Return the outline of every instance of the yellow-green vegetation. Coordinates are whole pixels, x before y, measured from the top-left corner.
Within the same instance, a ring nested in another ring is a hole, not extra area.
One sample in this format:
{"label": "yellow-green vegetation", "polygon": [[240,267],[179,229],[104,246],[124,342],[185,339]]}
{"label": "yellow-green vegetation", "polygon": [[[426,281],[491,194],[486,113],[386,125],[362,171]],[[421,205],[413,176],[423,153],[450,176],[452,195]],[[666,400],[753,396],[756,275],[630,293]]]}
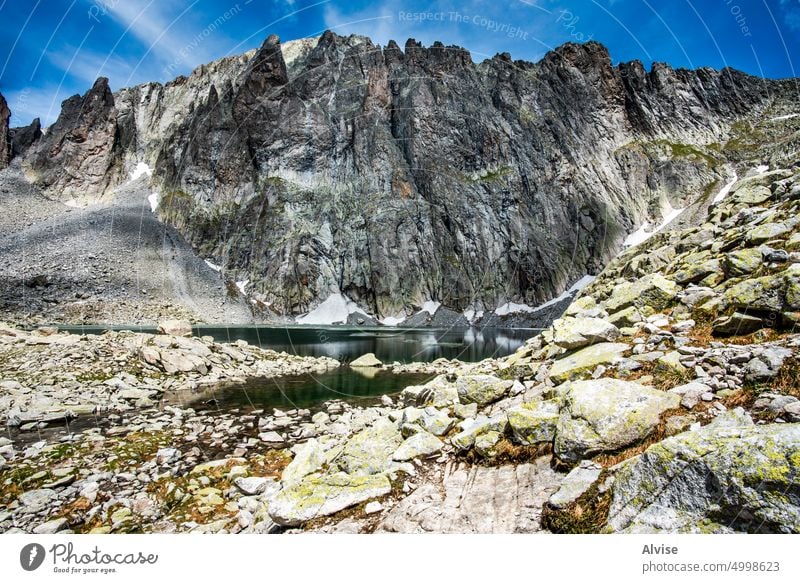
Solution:
{"label": "yellow-green vegetation", "polygon": [[794,357],[790,357],[785,360],[771,384],[772,389],[781,393],[800,398],[800,359]]}
{"label": "yellow-green vegetation", "polygon": [[512,464],[517,464],[530,463],[543,456],[553,454],[553,446],[552,442],[538,444],[533,446],[516,444],[507,438],[503,436],[493,448],[494,455],[488,456],[480,455],[473,447],[462,454],[463,459],[471,464],[491,467]]}
{"label": "yellow-green vegetation", "polygon": [[106,455],[106,470],[121,471],[136,466],[152,458],[158,450],[171,444],[173,440],[172,436],[166,431],[158,432],[136,432],[128,434],[125,438],[116,443]]}

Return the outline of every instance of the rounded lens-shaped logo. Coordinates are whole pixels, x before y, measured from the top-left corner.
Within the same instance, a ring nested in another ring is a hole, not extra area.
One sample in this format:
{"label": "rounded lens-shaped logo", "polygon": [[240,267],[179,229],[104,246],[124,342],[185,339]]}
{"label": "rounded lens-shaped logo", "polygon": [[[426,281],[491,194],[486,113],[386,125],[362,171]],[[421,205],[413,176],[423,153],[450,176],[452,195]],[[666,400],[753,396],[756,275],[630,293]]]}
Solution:
{"label": "rounded lens-shaped logo", "polygon": [[30,543],[23,547],[20,553],[20,563],[23,569],[27,571],[33,571],[39,568],[42,564],[45,558],[45,550],[43,546],[37,543]]}

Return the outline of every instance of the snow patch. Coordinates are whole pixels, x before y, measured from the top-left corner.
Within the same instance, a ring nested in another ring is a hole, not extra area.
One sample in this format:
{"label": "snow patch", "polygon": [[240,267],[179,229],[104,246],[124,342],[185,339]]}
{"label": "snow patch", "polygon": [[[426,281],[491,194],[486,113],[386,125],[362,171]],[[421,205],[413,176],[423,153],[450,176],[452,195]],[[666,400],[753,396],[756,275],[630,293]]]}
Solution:
{"label": "snow patch", "polygon": [[500,316],[504,316],[512,313],[527,312],[534,312],[535,308],[532,307],[525,304],[520,304],[512,302],[507,302],[499,307],[495,310],[495,314]]}
{"label": "snow patch", "polygon": [[249,283],[249,279],[244,279],[246,280],[238,281],[237,280],[236,285],[242,295],[246,295],[246,288]]}
{"label": "snow patch", "polygon": [[160,195],[157,193],[152,193],[147,197],[150,205],[151,211],[151,212],[155,212],[157,208],[160,201]]}
{"label": "snow patch", "polygon": [[523,304],[518,304],[511,302],[502,305],[495,310],[495,315],[504,316],[513,313],[525,312],[530,313],[535,313],[572,297],[596,279],[596,277],[588,274],[579,279],[568,289],[560,295],[540,305],[533,307]]}
{"label": "snow patch", "polygon": [[74,199],[68,199],[64,204],[69,207],[74,208],[80,208],[80,206],[76,200]]}
{"label": "snow patch", "polygon": [[674,209],[668,205],[669,210],[666,214],[661,224],[654,228],[649,221],[645,222],[638,230],[628,236],[622,245],[627,248],[639,245],[644,242],[667,226],[685,210],[684,208]]}
{"label": "snow patch", "polygon": [[566,293],[569,294],[577,293],[593,282],[596,278],[596,276],[589,275],[587,274],[579,279],[568,289]]}
{"label": "snow patch", "polygon": [[432,317],[436,313],[441,306],[441,303],[430,300],[424,303],[420,311],[428,312]]}
{"label": "snow patch", "polygon": [[737,180],[738,178],[735,173],[733,177],[729,183],[725,184],[718,194],[715,197],[712,202],[712,204],[716,204],[724,200]]}
{"label": "snow patch", "polygon": [[152,176],[152,170],[147,164],[143,162],[139,162],[132,172],[130,174],[130,180],[131,182],[136,180],[142,176],[146,175],[148,176]]}
{"label": "snow patch", "polygon": [[219,266],[210,261],[211,260],[206,259],[205,262],[211,269],[217,272],[220,272],[222,268]]}
{"label": "snow patch", "polygon": [[472,308],[469,308],[463,312],[463,314],[467,320],[471,323],[483,317],[485,311],[481,310],[477,310]]}
{"label": "snow patch", "polygon": [[763,174],[765,173],[769,170],[769,166],[765,165],[760,165],[756,168],[756,172],[759,174]]}
{"label": "snow patch", "polygon": [[390,316],[380,320],[380,323],[386,326],[395,327],[402,323],[405,319],[405,317],[394,317]]}
{"label": "snow patch", "polygon": [[359,308],[356,303],[340,294],[337,293],[330,296],[315,309],[304,316],[297,318],[297,323],[301,324],[318,325],[329,325],[346,322],[350,314],[357,313],[367,316],[366,312]]}

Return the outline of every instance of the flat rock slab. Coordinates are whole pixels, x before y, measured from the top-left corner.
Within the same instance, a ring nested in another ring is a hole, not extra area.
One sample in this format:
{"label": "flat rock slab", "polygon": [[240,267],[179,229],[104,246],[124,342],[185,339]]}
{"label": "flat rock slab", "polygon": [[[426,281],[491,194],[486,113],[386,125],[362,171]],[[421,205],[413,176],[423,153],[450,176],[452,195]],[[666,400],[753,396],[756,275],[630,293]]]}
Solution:
{"label": "flat rock slab", "polygon": [[542,457],[534,463],[515,466],[487,467],[462,465],[445,478],[443,485],[425,484],[386,513],[377,531],[401,533],[533,533],[541,531],[540,520],[542,506],[559,487],[564,477],[550,468],[550,457]]}

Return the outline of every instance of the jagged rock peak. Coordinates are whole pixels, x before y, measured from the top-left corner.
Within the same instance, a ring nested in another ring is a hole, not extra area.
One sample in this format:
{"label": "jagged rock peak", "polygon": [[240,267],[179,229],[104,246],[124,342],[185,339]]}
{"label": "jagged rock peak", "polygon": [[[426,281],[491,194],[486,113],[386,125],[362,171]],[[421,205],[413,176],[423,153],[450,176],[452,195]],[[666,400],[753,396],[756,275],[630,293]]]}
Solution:
{"label": "jagged rock peak", "polygon": [[117,113],[114,106],[115,102],[107,78],[100,76],[84,96],[75,95],[62,102],[62,109],[57,120],[32,148],[23,165],[30,180],[52,195],[62,199],[84,198],[101,196],[118,175],[114,168],[116,160],[114,153],[117,135]]}
{"label": "jagged rock peak", "polygon": [[24,156],[30,147],[42,137],[41,123],[39,118],[35,118],[29,125],[10,129],[10,134],[12,153],[12,157]]}
{"label": "jagged rock peak", "polygon": [[4,97],[1,93],[0,96],[0,169],[6,168],[10,162],[11,156],[11,145],[9,133],[9,122],[11,113]]}

